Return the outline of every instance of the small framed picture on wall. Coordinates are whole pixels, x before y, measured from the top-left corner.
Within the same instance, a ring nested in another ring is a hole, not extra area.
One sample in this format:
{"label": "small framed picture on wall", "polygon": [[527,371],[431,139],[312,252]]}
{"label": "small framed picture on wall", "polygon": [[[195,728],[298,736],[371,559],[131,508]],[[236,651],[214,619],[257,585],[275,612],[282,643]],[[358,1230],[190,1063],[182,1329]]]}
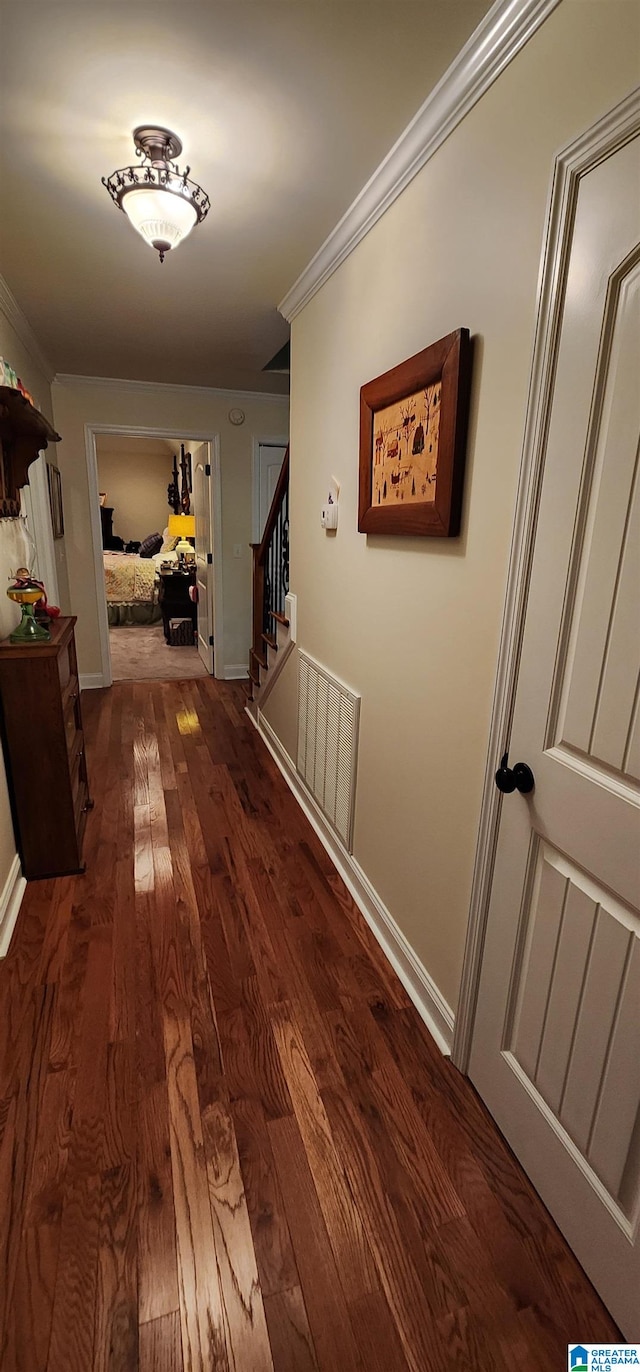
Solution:
{"label": "small framed picture on wall", "polygon": [[426,349],[363,386],[360,393],[359,531],[371,534],[449,537],[459,534],[467,434],[471,367],[471,343],[468,329],[461,328],[430,345]]}

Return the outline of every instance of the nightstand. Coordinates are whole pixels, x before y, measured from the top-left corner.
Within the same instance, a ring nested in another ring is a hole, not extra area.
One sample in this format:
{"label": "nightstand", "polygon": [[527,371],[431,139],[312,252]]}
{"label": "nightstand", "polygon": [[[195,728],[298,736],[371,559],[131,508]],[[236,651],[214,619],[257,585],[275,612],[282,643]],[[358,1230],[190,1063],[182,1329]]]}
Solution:
{"label": "nightstand", "polygon": [[175,619],[191,618],[195,636],[197,621],[197,606],[190,598],[188,589],[196,583],[196,572],[194,566],[186,571],[176,570],[160,572],[159,603],[161,607],[165,640],[169,643],[169,620]]}

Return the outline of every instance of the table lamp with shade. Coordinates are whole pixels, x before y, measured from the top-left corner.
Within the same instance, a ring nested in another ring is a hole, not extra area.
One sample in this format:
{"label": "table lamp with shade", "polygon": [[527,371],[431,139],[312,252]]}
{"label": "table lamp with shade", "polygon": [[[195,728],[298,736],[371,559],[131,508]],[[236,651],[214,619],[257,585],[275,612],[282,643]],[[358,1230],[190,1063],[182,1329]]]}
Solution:
{"label": "table lamp with shade", "polygon": [[171,514],[168,521],[168,533],[171,538],[178,537],[179,541],[175,548],[180,562],[195,560],[195,549],[192,542],[187,541],[195,539],[195,516],[188,514]]}

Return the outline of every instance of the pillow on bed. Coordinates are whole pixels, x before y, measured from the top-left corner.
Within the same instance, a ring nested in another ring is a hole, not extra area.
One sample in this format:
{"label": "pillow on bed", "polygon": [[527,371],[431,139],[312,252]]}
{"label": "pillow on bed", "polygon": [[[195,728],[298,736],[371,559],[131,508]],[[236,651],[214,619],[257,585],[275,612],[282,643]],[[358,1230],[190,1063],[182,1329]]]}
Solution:
{"label": "pillow on bed", "polygon": [[141,543],[139,550],[139,556],[142,558],[150,558],[155,554],[161,551],[162,545],[162,535],[158,533],[148,535]]}
{"label": "pillow on bed", "polygon": [[165,564],[177,565],[179,559],[176,551],[169,551],[165,552],[161,551],[160,553],[154,554],[152,560],[154,561],[157,572]]}
{"label": "pillow on bed", "polygon": [[164,530],[163,539],[161,550],[163,552],[174,551],[179,541],[179,536],[169,536],[168,531]]}

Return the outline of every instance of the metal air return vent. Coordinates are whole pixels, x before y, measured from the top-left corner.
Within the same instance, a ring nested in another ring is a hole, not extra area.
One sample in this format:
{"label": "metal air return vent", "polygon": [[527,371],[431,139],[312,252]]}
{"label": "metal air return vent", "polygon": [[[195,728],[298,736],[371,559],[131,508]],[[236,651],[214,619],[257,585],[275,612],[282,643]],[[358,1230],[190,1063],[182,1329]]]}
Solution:
{"label": "metal air return vent", "polygon": [[352,852],[360,698],[304,653],[299,652],[299,693],[297,770],[325,815],[342,839],[348,851]]}

